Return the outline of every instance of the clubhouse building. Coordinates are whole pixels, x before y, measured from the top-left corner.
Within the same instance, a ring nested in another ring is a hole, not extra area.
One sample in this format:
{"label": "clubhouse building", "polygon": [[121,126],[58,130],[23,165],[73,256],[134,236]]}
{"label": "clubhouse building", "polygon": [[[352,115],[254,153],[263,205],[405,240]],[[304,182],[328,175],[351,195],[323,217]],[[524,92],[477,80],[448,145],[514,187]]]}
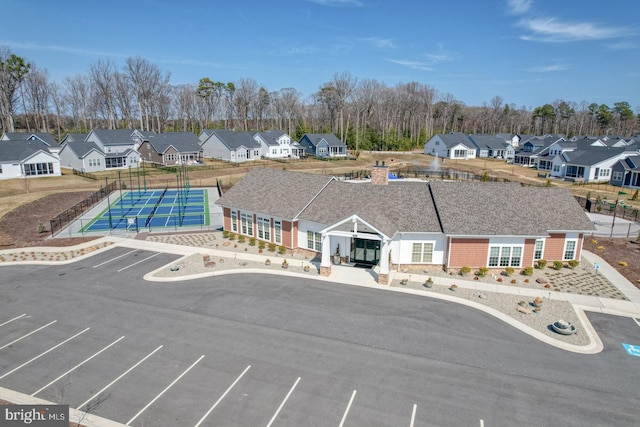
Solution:
{"label": "clubhouse building", "polygon": [[534,187],[524,187],[517,183],[388,180],[389,168],[382,163],[373,167],[370,181],[345,182],[331,176],[269,169],[254,169],[215,202],[223,208],[225,231],[284,246],[294,252],[320,258],[320,275],[330,276],[332,264],[376,266],[379,284],[388,284],[389,272],[406,268],[438,268],[453,272],[464,266],[474,269],[485,267],[491,270],[501,271],[508,267],[519,269],[535,265],[538,260],[555,261],[579,260],[585,235],[595,230],[593,224],[567,189]]}

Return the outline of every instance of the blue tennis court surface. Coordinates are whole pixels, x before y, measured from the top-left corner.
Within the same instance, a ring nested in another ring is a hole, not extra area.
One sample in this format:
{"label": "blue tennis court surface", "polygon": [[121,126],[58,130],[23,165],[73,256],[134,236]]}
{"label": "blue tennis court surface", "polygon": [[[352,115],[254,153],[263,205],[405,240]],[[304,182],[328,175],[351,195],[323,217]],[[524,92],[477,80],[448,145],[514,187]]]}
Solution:
{"label": "blue tennis court surface", "polygon": [[169,189],[163,190],[131,191],[120,194],[116,192],[111,194],[117,199],[86,226],[82,228],[82,232],[102,232],[110,230],[122,230],[139,231],[145,229],[151,230],[155,228],[171,228],[201,226],[209,225],[208,195],[206,189]]}

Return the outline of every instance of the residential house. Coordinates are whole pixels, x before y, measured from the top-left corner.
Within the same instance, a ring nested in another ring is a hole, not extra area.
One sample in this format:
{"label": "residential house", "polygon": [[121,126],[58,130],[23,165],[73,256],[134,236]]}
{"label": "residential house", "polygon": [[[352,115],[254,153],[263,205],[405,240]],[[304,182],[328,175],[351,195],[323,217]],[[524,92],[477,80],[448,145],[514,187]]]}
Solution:
{"label": "residential house", "polygon": [[515,150],[511,144],[496,136],[485,134],[471,134],[467,136],[472,143],[473,143],[476,148],[476,157],[481,158],[508,159],[512,159],[515,153]]}
{"label": "residential house", "polygon": [[615,186],[623,187],[636,190],[640,189],[640,153],[634,153],[620,160],[611,168],[612,172],[610,183]]}
{"label": "residential house", "polygon": [[[223,208],[223,230],[281,245],[320,260],[320,275],[330,275],[332,263],[376,266],[379,283],[388,283],[390,270],[408,268],[456,270],[464,266],[472,268],[486,267],[498,272],[508,267],[521,268],[533,266],[537,260],[579,260],[585,234],[593,232],[594,226],[569,191],[561,188],[524,187],[514,183],[389,181],[388,166],[375,165],[371,170],[371,183],[353,183],[326,176],[269,169],[253,169],[215,202]],[[522,221],[521,211],[536,221]],[[290,183],[296,183],[294,191]]]}
{"label": "residential house", "polygon": [[36,141],[41,143],[50,153],[54,155],[58,155],[61,147],[53,137],[51,134],[44,132],[35,132],[31,133],[25,132],[5,132],[0,140],[5,141]]}
{"label": "residential house", "polygon": [[476,153],[477,149],[475,145],[466,134],[457,132],[453,133],[445,134],[435,134],[425,145],[424,150],[424,154],[428,154],[434,156],[445,159],[471,159],[476,158]]}
{"label": "residential house", "polygon": [[328,157],[346,157],[347,153],[347,145],[333,134],[327,133],[322,134],[305,134],[299,141],[300,146],[304,148],[307,155],[314,156],[321,158]]}
{"label": "residential house", "polygon": [[0,179],[25,178],[48,176],[61,176],[60,160],[46,148],[41,140],[2,140],[0,143]]}
{"label": "residential house", "polygon": [[561,136],[557,135],[546,135],[544,136],[531,138],[521,145],[521,149],[515,152],[514,157],[514,164],[529,167],[537,167],[539,159],[544,156],[548,156],[548,148],[554,143],[565,139]]}
{"label": "residential house", "polygon": [[204,129],[198,137],[199,138],[204,157],[224,160],[235,163],[253,160],[259,160],[261,157],[261,144],[253,138],[254,134],[249,132],[243,132],[230,130],[214,129]]}
{"label": "residential house", "polygon": [[258,132],[252,137],[261,145],[260,152],[262,157],[267,158],[296,158],[300,157],[299,148],[288,134],[280,130],[267,130],[269,131]]}
{"label": "residential house", "polygon": [[139,167],[140,155],[137,149],[146,134],[137,130],[125,129],[127,130],[93,130],[87,134],[83,141],[78,141],[76,137],[66,137],[60,152],[60,158],[61,166],[88,172],[92,172],[113,169],[126,169],[130,167]]}
{"label": "residential house", "polygon": [[192,164],[201,162],[203,158],[203,151],[198,137],[191,132],[170,132],[157,134],[153,133],[145,135],[138,149],[142,161],[164,166],[188,164]]}
{"label": "residential house", "polygon": [[562,158],[567,161],[564,166],[564,172],[563,176],[565,180],[584,182],[595,182],[604,181],[609,182],[612,178],[612,169],[614,165],[636,151],[630,147],[620,147],[616,148],[608,147],[590,147],[589,149],[572,151],[563,153]]}

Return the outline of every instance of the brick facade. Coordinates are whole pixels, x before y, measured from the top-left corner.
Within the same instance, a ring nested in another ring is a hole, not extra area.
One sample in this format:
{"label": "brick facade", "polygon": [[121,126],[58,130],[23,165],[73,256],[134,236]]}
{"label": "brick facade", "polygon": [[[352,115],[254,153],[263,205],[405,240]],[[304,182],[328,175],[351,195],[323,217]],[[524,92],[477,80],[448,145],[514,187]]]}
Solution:
{"label": "brick facade", "polygon": [[447,267],[449,269],[459,268],[465,266],[471,267],[486,266],[489,246],[489,239],[474,238],[470,239],[456,238],[448,238],[449,254],[449,261]]}

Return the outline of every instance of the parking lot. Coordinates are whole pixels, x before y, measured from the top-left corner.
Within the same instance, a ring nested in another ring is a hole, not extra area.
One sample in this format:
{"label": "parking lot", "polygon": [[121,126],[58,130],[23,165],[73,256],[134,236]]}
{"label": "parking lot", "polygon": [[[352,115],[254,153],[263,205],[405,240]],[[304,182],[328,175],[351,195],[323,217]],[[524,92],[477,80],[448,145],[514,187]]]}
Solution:
{"label": "parking lot", "polygon": [[[509,425],[529,416],[556,426],[567,417],[576,420],[616,420],[618,425],[628,424],[639,401],[635,360],[618,353],[592,356],[574,355],[546,346],[482,313],[443,302],[278,276],[239,275],[170,283],[143,282],[143,275],[177,259],[175,255],[117,247],[68,266],[3,267],[0,282],[0,386],[54,402],[59,402],[124,424],[138,426],[288,426]],[[563,397],[571,410],[540,412],[549,405],[543,397],[549,393]],[[607,408],[596,405],[609,393],[617,396]]]}

